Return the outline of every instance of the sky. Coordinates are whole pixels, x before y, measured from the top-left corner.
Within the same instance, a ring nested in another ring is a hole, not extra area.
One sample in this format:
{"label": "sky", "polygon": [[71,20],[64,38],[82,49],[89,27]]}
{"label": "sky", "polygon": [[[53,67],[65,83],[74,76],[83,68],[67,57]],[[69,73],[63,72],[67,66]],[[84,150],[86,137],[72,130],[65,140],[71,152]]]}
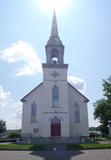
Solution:
{"label": "sky", "polygon": [[[41,65],[46,60],[45,49],[45,45],[49,37],[51,31],[52,15],[52,9],[46,7],[46,2],[40,4],[41,0],[21,0],[17,1],[13,0],[0,0],[0,76],[0,118],[6,121],[8,129],[17,129],[21,128],[22,108],[21,104],[20,99],[38,85],[43,79],[43,75]],[[58,27],[60,38],[65,46],[65,51],[64,55],[65,63],[69,63],[68,74],[68,80],[80,91],[86,95],[89,99],[88,108],[89,126],[98,126],[99,124],[98,120],[95,121],[93,116],[94,108],[93,104],[99,99],[103,98],[102,85],[102,80],[108,78],[111,73],[111,13],[111,0],[69,0],[66,7],[63,0],[61,4],[62,4],[61,12],[57,12]]]}

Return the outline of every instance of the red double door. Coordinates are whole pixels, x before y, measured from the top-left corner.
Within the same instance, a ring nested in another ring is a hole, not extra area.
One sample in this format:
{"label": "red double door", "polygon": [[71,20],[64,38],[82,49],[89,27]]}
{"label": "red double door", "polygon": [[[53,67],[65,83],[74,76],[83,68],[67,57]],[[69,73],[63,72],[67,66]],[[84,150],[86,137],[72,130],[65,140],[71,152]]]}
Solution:
{"label": "red double door", "polygon": [[59,123],[51,123],[51,136],[61,136],[61,124]]}

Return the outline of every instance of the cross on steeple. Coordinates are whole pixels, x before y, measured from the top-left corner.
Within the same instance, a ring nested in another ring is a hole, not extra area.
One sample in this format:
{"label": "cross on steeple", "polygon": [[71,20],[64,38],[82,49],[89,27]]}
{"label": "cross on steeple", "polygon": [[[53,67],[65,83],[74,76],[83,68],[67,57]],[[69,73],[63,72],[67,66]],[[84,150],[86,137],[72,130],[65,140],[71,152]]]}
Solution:
{"label": "cross on steeple", "polygon": [[58,75],[59,77],[59,74],[55,71],[51,74],[55,79]]}

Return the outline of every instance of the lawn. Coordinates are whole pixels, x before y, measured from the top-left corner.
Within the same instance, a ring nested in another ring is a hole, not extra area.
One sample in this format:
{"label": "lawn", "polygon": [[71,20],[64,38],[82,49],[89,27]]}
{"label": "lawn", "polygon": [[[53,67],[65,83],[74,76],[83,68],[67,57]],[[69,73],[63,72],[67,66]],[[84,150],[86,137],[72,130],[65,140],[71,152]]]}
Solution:
{"label": "lawn", "polygon": [[66,147],[68,150],[75,150],[80,149],[84,150],[91,149],[111,149],[111,144],[67,144]]}
{"label": "lawn", "polygon": [[0,150],[46,150],[46,146],[42,144],[34,144],[36,145],[32,144],[0,144]]}
{"label": "lawn", "polygon": [[[0,144],[0,150],[47,150],[47,147],[49,146],[42,144]],[[67,144],[66,147],[67,150],[81,150],[96,149],[111,149],[111,144]]]}

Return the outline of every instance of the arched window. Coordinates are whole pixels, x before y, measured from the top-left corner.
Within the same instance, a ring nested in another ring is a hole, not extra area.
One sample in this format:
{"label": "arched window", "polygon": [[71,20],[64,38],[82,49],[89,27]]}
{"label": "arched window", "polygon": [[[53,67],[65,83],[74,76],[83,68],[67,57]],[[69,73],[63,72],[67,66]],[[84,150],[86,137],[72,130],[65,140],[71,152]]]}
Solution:
{"label": "arched window", "polygon": [[36,109],[36,105],[34,101],[33,104],[31,106],[31,123],[36,123],[36,111],[37,113]]}
{"label": "arched window", "polygon": [[74,110],[74,121],[75,123],[79,123],[80,121],[80,108],[78,103],[75,103]]}
{"label": "arched window", "polygon": [[58,107],[59,105],[59,90],[57,86],[55,85],[52,89],[52,106],[54,107]]}

